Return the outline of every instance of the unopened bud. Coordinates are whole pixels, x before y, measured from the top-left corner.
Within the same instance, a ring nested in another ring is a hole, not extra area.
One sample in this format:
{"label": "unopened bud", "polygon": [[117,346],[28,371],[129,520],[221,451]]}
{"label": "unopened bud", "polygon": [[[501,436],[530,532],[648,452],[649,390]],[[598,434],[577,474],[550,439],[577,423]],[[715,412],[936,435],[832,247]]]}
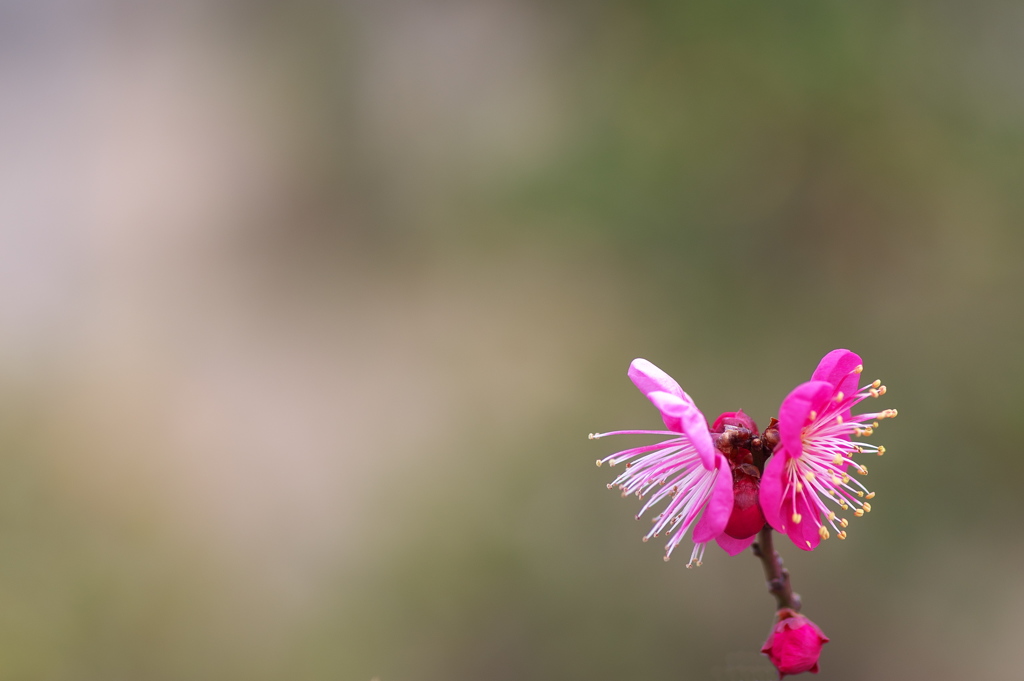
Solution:
{"label": "unopened bud", "polygon": [[779,672],[780,676],[799,674],[805,672],[817,673],[819,669],[818,662],[822,646],[829,641],[828,637],[807,617],[787,608],[783,608],[777,612],[777,620],[761,650],[770,660]]}

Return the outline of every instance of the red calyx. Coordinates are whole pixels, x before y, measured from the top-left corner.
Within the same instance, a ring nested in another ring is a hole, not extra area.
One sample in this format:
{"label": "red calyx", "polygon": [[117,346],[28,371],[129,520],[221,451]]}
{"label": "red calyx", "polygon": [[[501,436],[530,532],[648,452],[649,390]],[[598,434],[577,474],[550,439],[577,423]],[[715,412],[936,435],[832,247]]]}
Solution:
{"label": "red calyx", "polygon": [[734,503],[733,510],[724,531],[729,536],[738,539],[744,539],[758,533],[764,526],[765,520],[758,501],[759,479],[759,473],[753,465],[745,463],[733,468],[734,494]]}

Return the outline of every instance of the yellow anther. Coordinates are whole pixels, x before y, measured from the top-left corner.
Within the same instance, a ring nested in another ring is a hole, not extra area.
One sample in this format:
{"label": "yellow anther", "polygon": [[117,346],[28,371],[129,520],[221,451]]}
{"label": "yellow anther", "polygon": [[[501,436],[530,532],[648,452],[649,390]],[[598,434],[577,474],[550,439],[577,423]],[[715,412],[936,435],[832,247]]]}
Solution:
{"label": "yellow anther", "polygon": [[881,381],[877,379],[871,384],[872,388],[878,389],[881,385]]}
{"label": "yellow anther", "polygon": [[841,503],[840,506],[841,509],[844,510],[844,511],[849,509],[849,506],[845,503]]}
{"label": "yellow anther", "polygon": [[847,533],[844,531],[840,531],[837,533],[837,537],[841,540],[845,540],[846,536],[847,538]]}
{"label": "yellow anther", "polygon": [[832,463],[835,465],[840,465],[844,463],[844,459],[843,459],[842,455],[838,454],[833,458]]}
{"label": "yellow anther", "polygon": [[835,401],[838,402],[842,402],[844,398],[844,394],[841,390],[836,394]]}
{"label": "yellow anther", "polygon": [[817,418],[817,413],[815,410],[811,410],[809,414],[809,419],[813,421]]}
{"label": "yellow anther", "polygon": [[595,439],[595,434],[593,433],[589,433],[587,438],[592,440]]}
{"label": "yellow anther", "polygon": [[884,385],[879,388],[879,395],[884,395],[886,392],[886,385],[885,387]]}
{"label": "yellow anther", "polygon": [[861,517],[864,515],[864,511],[861,509],[855,509],[853,514],[857,517]]}
{"label": "yellow anther", "polygon": [[813,471],[809,470],[804,473],[804,478],[810,481],[815,479],[815,474]]}
{"label": "yellow anther", "polygon": [[597,460],[596,462],[596,466],[599,467],[603,466],[602,465],[602,460]]}
{"label": "yellow anther", "polygon": [[791,518],[793,523],[796,524],[800,524],[802,517],[799,513],[793,513]]}
{"label": "yellow anther", "polygon": [[848,475],[844,474],[842,477],[842,482],[845,484],[850,482],[850,478]]}
{"label": "yellow anther", "polygon": [[886,451],[884,446],[878,446],[877,451],[877,455],[882,456]]}
{"label": "yellow anther", "polygon": [[838,424],[842,424],[843,422],[843,418],[841,415],[837,415],[836,418],[836,423]]}
{"label": "yellow anther", "polygon": [[[877,420],[872,423],[872,428],[877,428],[879,427],[879,423]],[[884,416],[880,414],[880,418],[884,418]]]}
{"label": "yellow anther", "polygon": [[867,499],[871,499],[875,497],[875,493],[873,492],[868,492],[865,498]]}
{"label": "yellow anther", "polygon": [[649,537],[645,536],[642,538],[642,542],[645,543],[647,543],[649,539]]}
{"label": "yellow anther", "polygon": [[813,548],[809,540],[805,540],[805,543],[809,549]]}
{"label": "yellow anther", "polygon": [[819,529],[819,535],[823,540],[827,540],[830,536],[830,535],[827,529],[823,526],[822,525]]}
{"label": "yellow anther", "polygon": [[877,398],[880,394],[878,390],[874,388],[870,388],[872,389],[869,389],[869,393],[873,398]]}
{"label": "yellow anther", "polygon": [[841,482],[841,481],[834,473],[831,477],[831,483],[836,486],[838,486]]}
{"label": "yellow anther", "polygon": [[837,516],[836,515],[833,511],[829,511],[828,514],[827,518],[830,522],[835,520]]}
{"label": "yellow anther", "polygon": [[797,493],[802,493],[803,491],[803,485],[801,482],[797,481],[796,483],[796,487]]}
{"label": "yellow anther", "polygon": [[862,464],[858,470],[858,473],[862,475],[866,475],[868,474],[868,470],[866,466],[863,465]]}
{"label": "yellow anther", "polygon": [[844,518],[840,518],[840,525],[844,528],[848,526],[848,520]]}
{"label": "yellow anther", "polygon": [[862,505],[864,512],[869,513],[872,509],[871,504],[866,502],[865,501]]}
{"label": "yellow anther", "polygon": [[858,365],[853,371],[853,373],[855,373],[859,374],[863,372],[863,365]]}
{"label": "yellow anther", "polygon": [[859,490],[858,489],[855,493],[860,497],[864,497],[864,492]]}

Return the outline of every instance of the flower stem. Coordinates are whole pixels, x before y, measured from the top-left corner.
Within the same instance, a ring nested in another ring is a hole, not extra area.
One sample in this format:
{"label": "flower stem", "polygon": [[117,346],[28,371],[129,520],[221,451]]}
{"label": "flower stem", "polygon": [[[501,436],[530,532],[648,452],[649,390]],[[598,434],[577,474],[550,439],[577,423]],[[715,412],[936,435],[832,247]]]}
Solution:
{"label": "flower stem", "polygon": [[774,596],[777,602],[777,609],[787,608],[799,613],[801,606],[801,600],[798,594],[793,592],[788,571],[784,568],[782,559],[774,549],[771,525],[766,524],[759,533],[758,541],[753,544],[753,552],[762,562],[769,592]]}

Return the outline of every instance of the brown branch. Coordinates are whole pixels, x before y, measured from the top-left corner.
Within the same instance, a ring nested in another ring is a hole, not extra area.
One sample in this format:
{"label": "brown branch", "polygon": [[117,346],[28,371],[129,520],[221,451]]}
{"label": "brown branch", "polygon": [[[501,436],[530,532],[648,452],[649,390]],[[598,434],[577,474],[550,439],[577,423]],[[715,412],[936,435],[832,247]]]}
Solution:
{"label": "brown branch", "polygon": [[801,607],[801,601],[799,595],[793,592],[788,571],[784,568],[782,559],[774,549],[771,525],[765,524],[758,537],[758,541],[753,544],[753,552],[762,562],[769,592],[776,598],[778,609],[788,608],[798,613]]}

